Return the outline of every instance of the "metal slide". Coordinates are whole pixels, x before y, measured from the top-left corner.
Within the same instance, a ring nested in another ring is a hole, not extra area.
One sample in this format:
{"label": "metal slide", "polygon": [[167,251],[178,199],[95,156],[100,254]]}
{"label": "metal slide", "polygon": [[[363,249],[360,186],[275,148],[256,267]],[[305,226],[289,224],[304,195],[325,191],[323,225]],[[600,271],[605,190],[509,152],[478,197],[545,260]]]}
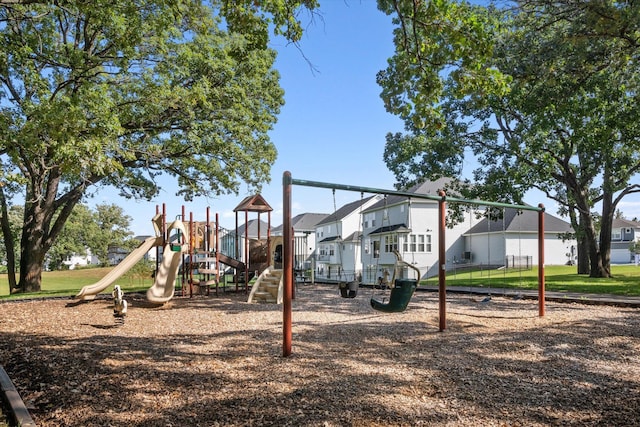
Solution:
{"label": "metal slide", "polygon": [[123,260],[117,265],[99,281],[91,285],[84,286],[75,297],[76,299],[87,301],[95,299],[97,295],[111,285],[125,273],[130,270],[133,266],[147,254],[151,248],[162,244],[162,237],[150,237],[145,240]]}

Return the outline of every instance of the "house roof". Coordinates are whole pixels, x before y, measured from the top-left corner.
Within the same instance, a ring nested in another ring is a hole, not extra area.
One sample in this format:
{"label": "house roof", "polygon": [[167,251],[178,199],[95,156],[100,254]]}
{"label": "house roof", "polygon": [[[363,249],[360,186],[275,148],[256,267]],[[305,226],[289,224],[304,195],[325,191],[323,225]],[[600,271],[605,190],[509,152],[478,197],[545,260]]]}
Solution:
{"label": "house roof", "polygon": [[[437,196],[439,191],[448,187],[451,183],[455,182],[454,179],[448,177],[444,177],[433,181],[427,181],[410,187],[406,192],[418,194]],[[383,208],[383,207],[406,202],[410,198],[406,196],[396,195],[387,195],[386,198],[374,204],[364,211],[367,212],[377,210]],[[453,197],[457,194],[451,193]],[[421,200],[420,198],[415,200]]]}
{"label": "house roof", "polygon": [[[520,211],[520,215],[518,215],[518,209],[510,209],[506,208],[503,217],[489,221],[485,218],[465,233],[465,235],[474,234],[481,234],[491,232],[538,232],[538,212],[529,210]],[[563,220],[545,212],[544,215],[544,224],[545,232],[556,232],[561,233],[572,232],[573,230],[570,224]]]}
{"label": "house roof", "polygon": [[[250,220],[246,223],[248,226],[248,236],[251,238],[257,238],[258,234],[258,222],[260,225],[260,238],[266,238],[267,236],[268,223],[261,220],[254,219]],[[245,224],[240,224],[236,230],[239,236],[245,236]]]}
{"label": "house roof", "polygon": [[[317,224],[326,218],[330,214],[322,213],[304,213],[295,216],[291,219],[291,223],[294,230],[299,231],[306,231],[313,232]],[[274,233],[283,231],[283,224],[271,229]]]}
{"label": "house roof", "polygon": [[234,212],[244,211],[255,212],[270,212],[274,210],[271,207],[266,201],[259,193],[255,195],[245,197],[241,202],[234,210]]}
{"label": "house roof", "polygon": [[612,227],[615,228],[633,228],[637,229],[640,228],[640,222],[639,222],[628,220],[621,218],[617,218],[612,221]]}
{"label": "house roof", "polygon": [[356,231],[345,238],[343,241],[348,242],[357,242],[361,240],[362,232],[358,231]]}
{"label": "house roof", "polygon": [[387,233],[398,232],[402,233],[403,232],[410,232],[410,230],[403,222],[402,224],[398,224],[386,226],[381,227],[377,229],[370,233],[369,232],[370,235]]}
{"label": "house roof", "polygon": [[333,213],[328,215],[321,221],[315,225],[318,226],[326,224],[333,223],[340,221],[346,217],[350,214],[359,209],[362,204],[363,206],[366,202],[375,197],[376,196],[371,196],[365,198],[354,201],[343,206]]}
{"label": "house roof", "polygon": [[324,243],[333,242],[339,240],[340,240],[340,236],[336,235],[337,236],[331,236],[323,239],[318,243]]}
{"label": "house roof", "polygon": [[340,236],[334,236],[328,237],[320,241],[319,243],[325,243],[338,241],[347,242],[356,242],[360,241],[362,234],[363,233],[358,231],[352,233],[344,239],[341,239]]}

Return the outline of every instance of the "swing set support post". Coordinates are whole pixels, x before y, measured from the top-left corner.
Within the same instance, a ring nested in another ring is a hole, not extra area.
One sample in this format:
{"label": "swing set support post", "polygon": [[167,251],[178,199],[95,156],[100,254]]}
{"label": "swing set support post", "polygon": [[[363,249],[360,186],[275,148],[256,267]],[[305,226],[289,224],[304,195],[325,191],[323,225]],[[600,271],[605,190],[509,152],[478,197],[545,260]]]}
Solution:
{"label": "swing set support post", "polygon": [[446,216],[446,196],[445,192],[441,190],[438,195],[442,198],[438,201],[439,219],[438,248],[439,248],[438,275],[439,315],[439,331],[443,332],[446,328],[446,230],[445,226]]}
{"label": "swing set support post", "polygon": [[292,180],[290,171],[286,171],[283,176],[283,275],[284,273],[283,283],[284,287],[283,292],[283,356],[286,357],[290,356],[292,352],[292,306],[293,286],[292,282],[293,258],[292,247],[291,243],[293,240],[291,218],[291,194]]}
{"label": "swing set support post", "polygon": [[544,228],[544,216],[545,210],[544,206],[541,202],[538,206],[540,209],[538,212],[538,295],[539,317],[544,317],[545,313],[545,287],[544,264],[544,237],[545,233]]}

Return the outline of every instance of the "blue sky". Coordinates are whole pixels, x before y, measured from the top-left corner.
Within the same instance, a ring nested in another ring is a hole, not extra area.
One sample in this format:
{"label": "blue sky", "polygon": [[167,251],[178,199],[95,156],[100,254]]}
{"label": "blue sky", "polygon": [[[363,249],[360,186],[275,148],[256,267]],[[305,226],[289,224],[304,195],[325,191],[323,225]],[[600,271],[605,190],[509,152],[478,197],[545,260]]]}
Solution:
{"label": "blue sky", "polygon": [[[278,150],[278,158],[272,169],[271,182],[263,187],[262,195],[273,208],[272,227],[282,224],[282,173],[289,170],[294,178],[379,188],[392,189],[395,180],[382,160],[386,133],[403,131],[403,122],[385,111],[375,79],[376,73],[386,67],[386,61],[393,53],[391,18],[378,11],[374,0],[322,0],[320,15],[308,27],[300,45],[302,53],[294,46],[276,40],[271,45],[279,52],[276,66],[280,73],[286,103],[270,136]],[[166,202],[169,220],[180,214],[182,203],[196,220],[204,220],[207,206],[220,216],[221,227],[233,228],[235,224],[234,208],[248,193],[209,199],[203,198],[187,203],[175,196],[175,183],[167,180],[162,193],[151,202],[126,200],[115,196],[113,191],[103,191],[92,201],[96,203],[116,203],[132,218],[131,229],[134,234],[153,234],[151,222],[156,206]],[[292,190],[293,215],[305,212],[332,213],[334,208],[331,190],[294,186]],[[635,198],[621,204],[620,208],[628,218],[640,215],[640,202]],[[550,213],[555,214],[555,206],[538,193],[532,191],[525,201],[534,205],[543,202]],[[336,200],[337,207],[361,197],[358,193],[337,191]],[[257,214],[250,214],[249,219],[257,218]]]}

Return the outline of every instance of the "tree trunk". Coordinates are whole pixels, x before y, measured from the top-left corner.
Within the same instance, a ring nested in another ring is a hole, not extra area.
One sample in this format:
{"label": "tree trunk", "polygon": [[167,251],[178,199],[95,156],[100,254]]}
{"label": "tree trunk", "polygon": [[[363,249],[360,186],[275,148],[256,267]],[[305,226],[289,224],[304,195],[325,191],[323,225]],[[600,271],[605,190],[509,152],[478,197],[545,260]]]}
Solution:
{"label": "tree trunk", "polygon": [[42,223],[37,220],[42,219],[42,215],[33,215],[25,224],[23,229],[21,247],[20,272],[19,271],[20,280],[18,286],[19,291],[24,293],[37,292],[41,291],[41,283],[44,260],[48,247],[45,247],[44,238],[44,234],[42,231]]}
{"label": "tree trunk", "polygon": [[588,245],[587,239],[585,235],[581,235],[577,240],[577,274],[590,274],[590,263]]}
{"label": "tree trunk", "polygon": [[575,205],[569,205],[567,208],[570,219],[574,232],[577,244],[576,250],[577,254],[576,265],[577,263],[577,274],[590,274],[590,268],[588,244],[588,240],[586,234],[582,228],[582,226],[578,220],[579,212]]}
{"label": "tree trunk", "polygon": [[31,253],[31,256],[22,256],[20,266],[20,281],[18,287],[19,291],[24,293],[39,292],[41,289],[41,284],[44,259],[44,254],[38,253]]}
{"label": "tree trunk", "polygon": [[602,266],[597,239],[596,236],[595,228],[593,219],[587,207],[580,210],[580,225],[584,238],[585,249],[588,255],[590,268],[590,277],[603,277],[598,275],[602,270]]}
{"label": "tree trunk", "polygon": [[588,189],[575,186],[567,189],[572,195],[575,201],[575,206],[579,214],[580,232],[584,238],[585,249],[587,250],[590,267],[589,275],[594,278],[605,277],[609,277],[608,272],[603,266],[595,223],[591,213],[592,203],[589,197]]}
{"label": "tree trunk", "polygon": [[16,268],[15,249],[15,242],[9,221],[7,201],[6,200],[5,193],[0,186],[0,226],[4,240],[4,244],[6,252],[6,256],[8,279],[10,293],[17,291],[16,273],[15,266]]}
{"label": "tree trunk", "polygon": [[18,285],[18,292],[39,292],[41,288],[42,273],[46,255],[64,226],[73,208],[81,198],[86,187],[86,182],[76,187],[59,198],[56,198],[61,178],[61,171],[57,168],[51,168],[44,170],[38,169],[38,165],[32,165],[32,169],[41,173],[32,173],[27,188],[21,241],[20,278]]}
{"label": "tree trunk", "polygon": [[612,224],[615,214],[615,206],[613,202],[613,194],[606,189],[608,186],[605,185],[602,202],[602,215],[599,240],[600,270],[596,273],[599,275],[591,277],[611,277],[611,268],[610,264],[611,246]]}

